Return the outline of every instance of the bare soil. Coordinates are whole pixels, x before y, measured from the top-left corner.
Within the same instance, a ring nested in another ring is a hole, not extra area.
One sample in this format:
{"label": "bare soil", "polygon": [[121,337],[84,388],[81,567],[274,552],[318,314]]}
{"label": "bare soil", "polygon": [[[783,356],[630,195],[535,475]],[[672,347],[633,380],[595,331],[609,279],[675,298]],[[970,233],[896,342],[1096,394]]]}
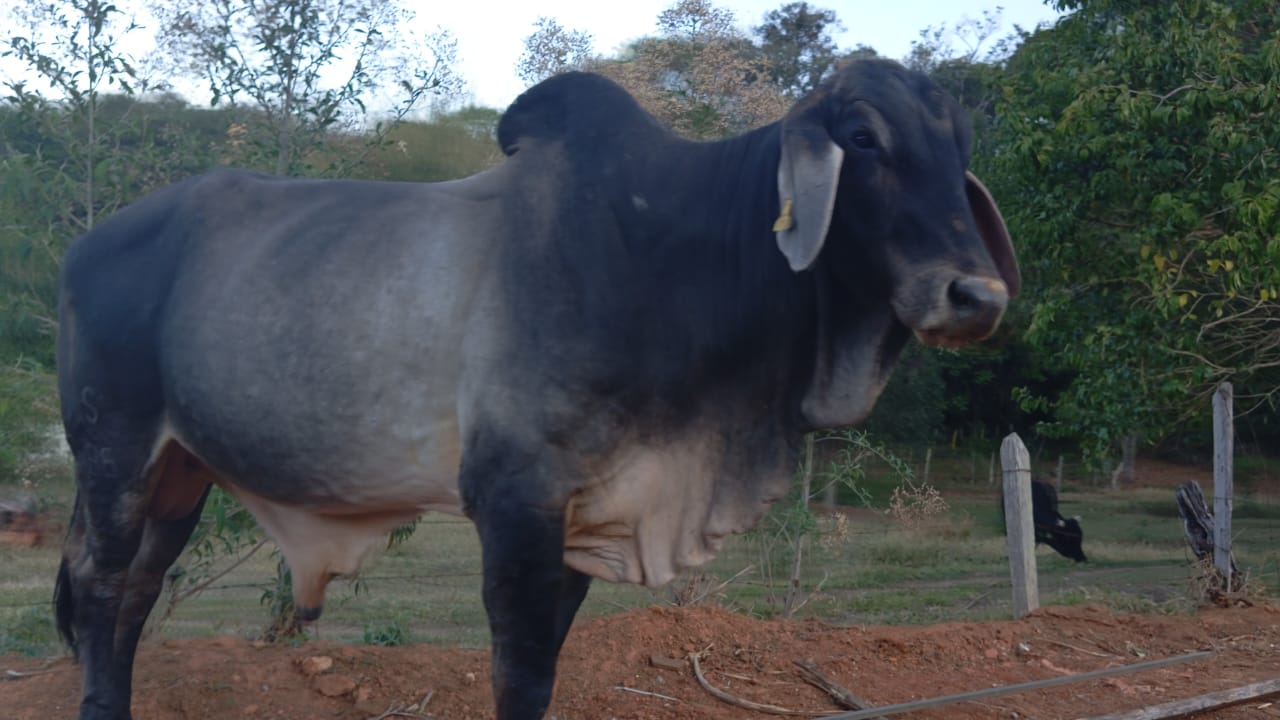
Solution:
{"label": "bare soil", "polygon": [[[781,707],[813,717],[839,710],[828,695],[803,681],[794,661],[811,660],[832,680],[876,706],[1077,674],[1204,650],[1214,651],[1211,658],[1130,674],[958,704],[902,715],[917,720],[1010,719],[1068,720],[1126,711],[1280,677],[1280,605],[1256,605],[1165,616],[1119,614],[1099,606],[1044,608],[1018,621],[907,626],[833,626],[817,621],[758,620],[714,607],[652,608],[577,622],[562,653],[557,691],[549,716],[561,720],[730,720],[778,717],[737,707],[712,696],[696,680],[687,656],[698,652],[707,681],[737,699]],[[143,644],[135,670],[134,720],[236,720],[258,718],[370,720],[395,717],[482,720],[493,717],[488,651],[425,645],[387,648],[314,641],[295,646],[219,638],[153,641]],[[0,670],[29,674],[0,676],[0,717],[18,720],[74,718],[80,692],[79,670],[70,659],[0,658]],[[1143,459],[1138,466],[1138,485],[1171,487],[1191,478],[1210,483],[1205,470]],[[1229,720],[1280,718],[1280,695],[1193,716]]]}
{"label": "bare soil", "polygon": [[[713,607],[643,609],[575,625],[561,657],[559,682],[551,715],[558,719],[719,720],[772,717],[717,700],[698,684],[686,657],[700,651],[707,681],[735,697],[817,715],[837,709],[828,696],[802,680],[793,661],[810,659],[832,680],[877,706],[1085,672],[1210,649],[1214,657],[1165,668],[960,704],[906,715],[912,718],[1075,718],[1143,707],[1280,677],[1280,606],[1205,610],[1194,616],[1119,615],[1098,606],[1044,608],[1019,621],[904,627],[834,627],[815,621],[758,620]],[[135,720],[181,719],[430,717],[464,720],[492,718],[488,652],[424,645],[388,648],[309,642],[300,646],[270,645],[231,638],[147,642],[138,659],[133,707]],[[0,657],[0,669],[40,673],[0,682],[0,714],[18,720],[74,717],[79,691],[79,671],[68,658],[48,661]],[[1280,697],[1271,697],[1203,715],[1231,720],[1280,717]],[[382,715],[399,707],[403,715]]]}

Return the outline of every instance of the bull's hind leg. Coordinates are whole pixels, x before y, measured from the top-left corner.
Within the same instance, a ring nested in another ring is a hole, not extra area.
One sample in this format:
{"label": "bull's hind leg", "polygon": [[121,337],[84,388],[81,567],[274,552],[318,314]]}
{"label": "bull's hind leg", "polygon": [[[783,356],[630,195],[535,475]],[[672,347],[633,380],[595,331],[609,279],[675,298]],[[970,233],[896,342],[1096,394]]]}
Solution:
{"label": "bull's hind leg", "polygon": [[83,691],[80,720],[123,720],[129,718],[129,668],[121,667],[125,659],[116,652],[117,625],[122,604],[128,594],[129,571],[143,539],[147,496],[144,474],[154,446],[155,433],[108,416],[93,415],[85,424],[68,423],[68,437],[75,459],[78,489],[75,512],[65,546],[56,595],[59,627],[63,629],[82,666]]}
{"label": "bull's hind leg", "polygon": [[115,644],[115,681],[126,695],[123,701],[128,708],[135,654],[146,620],[162,590],[166,573],[182,552],[199,519],[211,485],[205,485],[194,508],[184,517],[170,520],[151,517],[147,521],[138,552],[129,568],[128,579],[116,624]]}

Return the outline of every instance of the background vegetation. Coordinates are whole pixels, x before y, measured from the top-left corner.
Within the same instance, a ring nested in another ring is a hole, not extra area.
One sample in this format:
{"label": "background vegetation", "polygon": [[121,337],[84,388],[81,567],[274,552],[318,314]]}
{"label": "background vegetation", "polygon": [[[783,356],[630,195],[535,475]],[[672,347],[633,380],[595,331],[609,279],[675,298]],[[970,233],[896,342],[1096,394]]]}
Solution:
{"label": "background vegetation", "polygon": [[[1083,494],[1129,438],[1151,456],[1197,462],[1209,454],[1208,392],[1223,379],[1236,385],[1239,464],[1260,499],[1275,491],[1274,462],[1280,443],[1280,123],[1280,5],[1266,0],[1078,0],[1051,3],[1067,13],[1055,25],[998,36],[998,14],[926,27],[903,63],[929,73],[969,109],[977,132],[973,166],[999,199],[1019,251],[1026,289],[996,337],[963,353],[911,348],[866,429],[918,468],[927,447],[948,465],[977,485],[960,487],[940,536],[898,547],[873,517],[854,557],[831,557],[832,564],[859,568],[812,585],[859,587],[893,578],[888,568],[936,558],[943,566],[919,574],[994,573],[999,547],[988,527],[990,488],[980,487],[990,451],[1004,433],[1017,429],[1046,470],[1061,453],[1071,458]],[[290,175],[431,181],[468,175],[502,160],[491,135],[501,109],[460,106],[449,34],[415,37],[399,34],[407,10],[395,0],[217,0],[194,11],[181,4],[158,4],[161,24],[148,31],[102,0],[18,0],[4,12],[0,52],[28,72],[5,83],[0,101],[0,497],[64,512],[71,496],[67,461],[55,452],[58,435],[52,356],[58,268],[66,244],[101,218],[153,189],[213,167],[233,165]],[[657,31],[610,57],[594,53],[590,35],[542,17],[531,30],[518,71],[529,84],[569,68],[593,69],[615,78],[667,125],[693,138],[712,139],[773,120],[844,58],[877,54],[872,47],[840,48],[831,37],[841,21],[834,11],[801,2],[784,4],[752,25],[706,0],[679,0],[658,17]],[[1165,528],[1145,540],[1123,534],[1168,511],[1155,497],[1068,494],[1064,501],[1090,505],[1088,527],[1103,544],[1099,566],[1133,567],[1178,555]],[[258,543],[245,517],[230,507],[204,520],[208,554],[246,552]],[[181,97],[154,80],[156,68],[200,78],[209,88],[205,97]],[[129,58],[124,38],[156,31],[156,58]],[[404,634],[395,608],[385,627],[358,627],[363,636],[387,643]],[[720,578],[750,564],[732,553],[711,573]],[[235,571],[260,573],[275,562],[264,551]],[[756,612],[771,602],[757,597],[730,600]],[[44,552],[5,561],[6,573]],[[38,612],[14,621],[43,626]],[[598,603],[632,603],[605,593]],[[1274,520],[1268,505],[1257,518]]]}

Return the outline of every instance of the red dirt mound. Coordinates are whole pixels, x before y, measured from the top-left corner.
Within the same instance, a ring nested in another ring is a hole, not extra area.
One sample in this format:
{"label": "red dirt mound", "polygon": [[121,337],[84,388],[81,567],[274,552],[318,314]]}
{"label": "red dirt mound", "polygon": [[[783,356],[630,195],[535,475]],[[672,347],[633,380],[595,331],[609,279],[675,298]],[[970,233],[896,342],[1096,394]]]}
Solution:
{"label": "red dirt mound", "polygon": [[[1085,672],[1208,649],[1214,657],[1164,668],[904,715],[913,718],[1077,718],[1157,704],[1280,677],[1280,607],[1208,610],[1195,616],[1134,616],[1087,606],[1043,609],[1019,621],[906,627],[833,627],[814,621],[760,621],[715,608],[649,609],[581,622],[565,646],[552,716],[561,720],[721,720],[772,717],[738,708],[713,697],[698,684],[685,657],[699,651],[708,682],[739,699],[819,714],[837,709],[826,694],[803,682],[793,661],[810,659],[831,679],[874,704],[881,705]],[[134,712],[135,720],[283,718],[330,718],[427,717],[458,720],[492,717],[488,652],[431,646],[385,648],[316,642],[290,647],[221,638],[145,644],[138,658]],[[39,673],[0,683],[0,715],[18,720],[73,718],[79,694],[78,669],[66,658],[52,662],[0,657],[0,669]],[[1207,717],[1231,719],[1280,717],[1280,697],[1216,711]],[[402,715],[383,715],[398,707]]]}

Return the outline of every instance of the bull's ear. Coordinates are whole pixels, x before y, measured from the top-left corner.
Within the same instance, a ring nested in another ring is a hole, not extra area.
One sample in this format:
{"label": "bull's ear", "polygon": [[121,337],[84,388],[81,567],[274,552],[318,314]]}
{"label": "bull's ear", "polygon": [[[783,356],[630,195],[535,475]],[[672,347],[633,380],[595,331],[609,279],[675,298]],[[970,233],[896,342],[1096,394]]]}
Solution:
{"label": "bull's ear", "polygon": [[1008,231],[999,209],[990,193],[977,177],[966,170],[966,194],[979,232],[999,274],[1007,287],[1009,298],[1016,297],[1020,292],[1020,273]]}
{"label": "bull's ear", "polygon": [[843,152],[831,139],[826,130],[823,115],[825,109],[823,102],[809,102],[783,121],[781,127],[781,148],[777,176],[780,205],[780,214],[774,226],[778,245],[795,273],[809,268],[819,255],[827,234],[836,197]]}

